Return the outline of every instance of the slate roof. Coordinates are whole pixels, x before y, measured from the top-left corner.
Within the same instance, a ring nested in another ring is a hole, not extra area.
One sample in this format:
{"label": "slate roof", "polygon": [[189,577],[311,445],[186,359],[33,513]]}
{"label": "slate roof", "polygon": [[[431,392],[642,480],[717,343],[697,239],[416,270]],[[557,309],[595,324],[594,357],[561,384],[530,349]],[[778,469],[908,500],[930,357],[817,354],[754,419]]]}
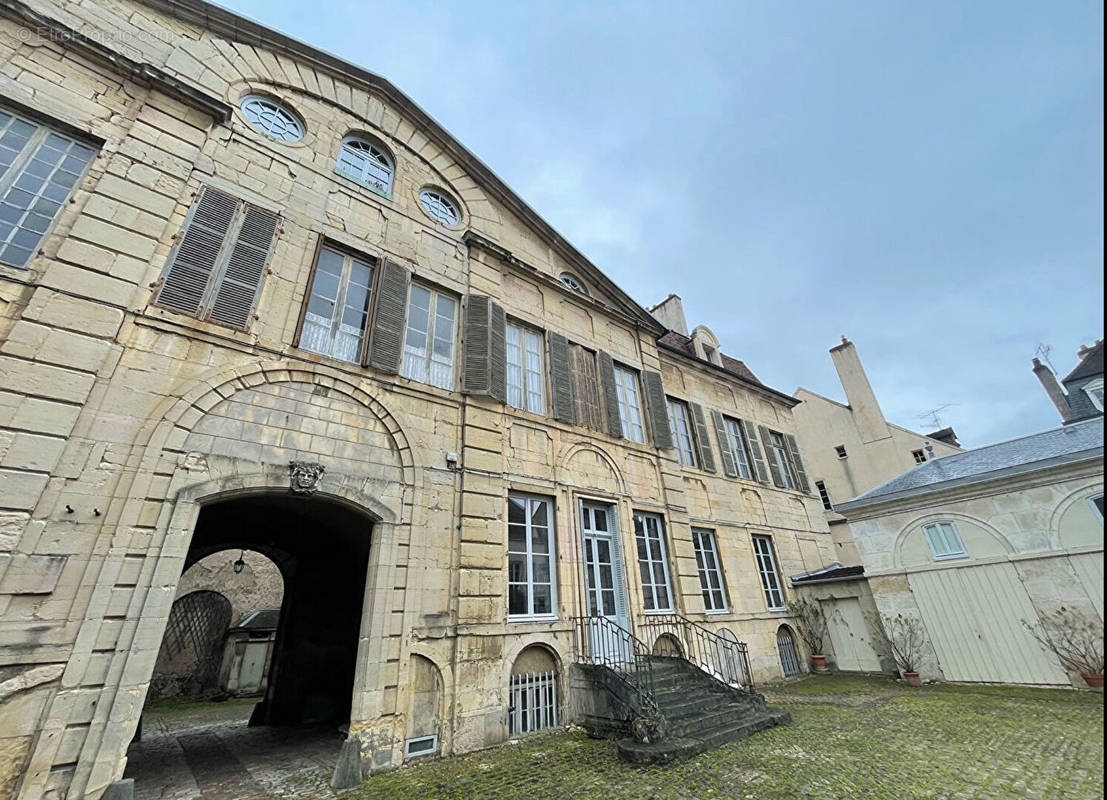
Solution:
{"label": "slate roof", "polygon": [[844,566],[839,562],[834,562],[816,570],[792,576],[790,579],[793,585],[842,581],[847,580],[854,580],[864,576],[864,567],[859,565],[849,566]]}
{"label": "slate roof", "polygon": [[[658,339],[658,343],[662,346],[708,364],[712,363],[699,357],[695,349],[692,338],[675,331],[670,330]],[[731,357],[724,354],[720,354],[723,370],[750,382],[761,384],[759,380],[743,361]]]}
{"label": "slate roof", "polygon": [[1036,470],[1055,465],[1103,457],[1103,418],[1099,417],[1066,426],[930,460],[901,475],[886,482],[850,501],[835,505],[835,511],[849,510],[901,498]]}
{"label": "slate roof", "polygon": [[1085,352],[1081,361],[1073,371],[1062,380],[1066,383],[1073,380],[1103,374],[1104,370],[1103,345],[1102,340],[1097,342]]}

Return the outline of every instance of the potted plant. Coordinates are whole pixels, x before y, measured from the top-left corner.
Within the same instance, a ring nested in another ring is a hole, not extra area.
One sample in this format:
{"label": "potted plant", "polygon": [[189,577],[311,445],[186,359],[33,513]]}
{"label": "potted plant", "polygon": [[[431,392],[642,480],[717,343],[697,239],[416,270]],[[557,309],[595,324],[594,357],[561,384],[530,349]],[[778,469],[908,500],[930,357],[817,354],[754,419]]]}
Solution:
{"label": "potted plant", "polygon": [[1102,625],[1095,620],[1062,606],[1053,612],[1040,615],[1040,624],[1033,625],[1023,619],[1024,625],[1041,645],[1053,653],[1066,668],[1079,673],[1089,688],[1103,688],[1104,650],[1104,634]]}
{"label": "potted plant", "polygon": [[883,618],[883,625],[887,642],[902,677],[911,686],[921,686],[921,680],[918,670],[926,645],[926,635],[919,620],[898,614],[893,618]]}
{"label": "potted plant", "polygon": [[800,634],[809,651],[813,669],[817,672],[827,672],[827,658],[825,654],[825,643],[827,636],[827,623],[822,607],[817,600],[801,596],[793,598],[788,604],[789,610],[798,620],[798,626]]}

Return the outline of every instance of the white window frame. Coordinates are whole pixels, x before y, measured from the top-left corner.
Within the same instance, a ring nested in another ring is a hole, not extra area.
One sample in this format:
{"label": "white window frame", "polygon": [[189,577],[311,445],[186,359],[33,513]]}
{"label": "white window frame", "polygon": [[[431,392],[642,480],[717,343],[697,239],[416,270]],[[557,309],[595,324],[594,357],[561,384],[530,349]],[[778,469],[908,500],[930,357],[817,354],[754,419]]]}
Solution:
{"label": "white window frame", "polygon": [[576,276],[568,272],[562,272],[559,277],[559,281],[564,285],[574,291],[587,296],[589,293],[583,282]]}
{"label": "white window frame", "polygon": [[934,559],[938,561],[963,558],[968,555],[954,521],[949,520],[939,520],[922,526],[923,532]]}
{"label": "white window frame", "polygon": [[737,420],[724,416],[724,429],[726,436],[726,445],[730,451],[740,478],[753,481],[753,474],[747,452],[747,442],[745,433]]}
{"label": "white window frame", "polygon": [[[457,298],[422,284],[412,282],[409,290],[403,347],[403,355],[400,374],[404,377],[447,390],[455,389],[458,312],[460,305]],[[429,307],[427,311],[427,330],[412,327],[413,316],[412,311],[417,292],[426,292],[429,298]],[[436,352],[435,345],[440,342],[449,342],[449,354],[446,358]],[[452,317],[441,316],[442,305],[449,301]],[[411,343],[412,335],[423,340],[421,345]],[[448,332],[448,340],[443,334]]]}
{"label": "white window frame", "polygon": [[[508,496],[508,592],[507,605],[509,621],[532,620],[557,620],[557,581],[554,521],[554,504],[552,498],[511,491]],[[548,584],[534,580],[535,562],[544,558],[548,564],[550,599],[551,612],[534,612],[535,586]],[[511,527],[519,527],[517,523],[510,522],[510,505],[514,500],[523,503],[524,522],[522,526],[524,550],[513,550],[511,542]],[[534,551],[534,535],[539,527],[533,524],[533,509],[539,505],[546,505],[546,554]],[[521,613],[511,613],[511,590],[512,586],[526,586],[527,610]],[[511,556],[521,556],[525,559],[526,574],[523,580],[511,580]]]}
{"label": "white window frame", "polygon": [[[276,99],[264,95],[250,94],[243,97],[239,102],[239,108],[250,127],[268,137],[279,141],[296,142],[303,139],[306,131],[303,121],[292,110]],[[265,106],[271,117],[278,121],[284,131],[276,134],[271,127],[272,121],[264,119],[257,109],[258,105]]]}
{"label": "white window frame", "polygon": [[[438,746],[438,734],[432,734],[430,735],[410,738],[405,741],[405,758],[417,758],[436,754]],[[432,746],[428,749],[420,749],[412,752],[412,746],[421,744],[429,741]]]}
{"label": "white window frame", "polygon": [[616,364],[614,370],[619,415],[622,428],[623,437],[631,441],[642,443],[646,442],[641,401],[641,395],[638,384],[638,373]]}
{"label": "white window frame", "polygon": [[1094,495],[1088,498],[1088,502],[1091,507],[1093,513],[1101,524],[1104,520],[1103,514],[1100,508],[1096,503],[1097,499],[1102,503],[1104,496],[1101,492],[1100,494]]}
{"label": "white window frame", "polygon": [[1081,388],[1088,396],[1094,407],[1102,413],[1104,410],[1104,380],[1098,377]]}
{"label": "white window frame", "polygon": [[391,197],[395,173],[395,163],[390,154],[383,146],[367,137],[352,135],[343,138],[335,165],[335,172],[375,192]]}
{"label": "white window frame", "polygon": [[781,582],[771,535],[753,534],[751,538],[753,548],[767,606],[770,611],[776,611],[787,610],[786,601],[783,586]]}
{"label": "white window frame", "polygon": [[421,207],[428,216],[435,221],[448,227],[455,227],[461,223],[462,217],[459,204],[447,193],[443,190],[432,187],[426,187],[421,189],[418,195]]}
{"label": "white window frame", "polygon": [[[3,148],[12,154],[12,159],[8,166],[0,171],[0,203],[20,212],[18,219],[4,222],[12,228],[8,233],[0,235],[0,253],[5,253],[8,248],[28,251],[22,261],[0,257],[0,264],[25,270],[37,254],[67,207],[74,191],[81,185],[92,161],[96,158],[98,150],[94,145],[57,130],[7,106],[0,105],[0,111],[11,118],[0,130],[0,137],[8,133],[15,122],[35,128],[17,151],[11,145]],[[61,156],[52,164],[39,157],[46,149],[60,152]],[[76,173],[70,168],[63,169],[73,157],[83,159],[83,164]],[[67,187],[56,179],[59,173],[73,176],[71,185]],[[58,206],[49,216],[41,211],[42,202]],[[15,202],[15,192],[32,195],[29,202]],[[29,224],[33,217],[42,218],[46,223],[36,222],[43,230],[36,230]],[[66,189],[64,197],[49,195],[48,189]],[[13,241],[21,233],[26,234],[19,245]],[[36,241],[24,243],[26,235],[36,236]],[[52,141],[51,137],[62,140],[64,148]],[[37,171],[48,173],[37,175],[31,171],[33,162]],[[41,182],[37,188],[28,188],[28,183]]]}
{"label": "white window frame", "polygon": [[688,407],[684,401],[671,398],[667,398],[668,419],[678,461],[681,465],[696,468],[698,464],[693,430]]}
{"label": "white window frame", "polygon": [[783,480],[785,489],[794,490],[798,488],[797,479],[792,470],[787,451],[787,444],[782,433],[769,430],[769,443],[770,457],[774,458]]}
{"label": "white window frame", "polygon": [[728,611],[728,607],[726,586],[716,538],[714,531],[708,529],[692,528],[692,534],[694,549],[702,592],[707,613],[724,613]]}
{"label": "white window frame", "polygon": [[[654,513],[634,511],[634,521],[636,550],[643,595],[643,609],[646,614],[674,613],[674,600],[668,565],[664,522],[660,515]],[[668,602],[662,606],[658,601],[658,588],[663,588]]]}
{"label": "white window frame", "polygon": [[544,352],[542,335],[531,329],[508,320],[505,329],[506,368],[506,387],[507,405],[537,414],[546,414]]}
{"label": "white window frame", "polygon": [[[324,244],[320,249],[305,303],[304,315],[298,346],[302,349],[351,363],[361,363],[368,331],[376,269],[373,260]],[[366,287],[367,298],[361,327],[357,334],[357,349],[352,358],[336,352],[340,334],[350,337],[355,336],[352,327],[343,324],[355,264],[367,268],[369,272],[369,281]],[[342,258],[336,296],[333,300],[315,291],[320,274],[320,263],[327,252]],[[323,317],[311,311],[311,301],[317,296],[327,303],[333,303],[331,318],[323,323]],[[322,347],[314,338],[321,338],[325,328],[328,345]],[[314,329],[309,329],[309,325],[318,329],[318,334],[314,333]]]}

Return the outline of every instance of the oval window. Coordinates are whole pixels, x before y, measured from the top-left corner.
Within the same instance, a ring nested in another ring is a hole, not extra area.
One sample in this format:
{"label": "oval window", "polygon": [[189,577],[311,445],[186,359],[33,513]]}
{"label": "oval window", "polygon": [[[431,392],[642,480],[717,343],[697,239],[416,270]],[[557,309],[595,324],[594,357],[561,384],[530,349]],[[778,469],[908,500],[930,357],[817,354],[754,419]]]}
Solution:
{"label": "oval window", "polygon": [[248,95],[240,101],[240,109],[251,126],[268,136],[285,141],[300,141],[304,136],[304,127],[297,116],[287,108],[271,98],[258,95]]}
{"label": "oval window", "polygon": [[443,224],[449,226],[457,225],[460,221],[461,215],[456,204],[451,197],[441,190],[427,188],[420,191],[419,196],[420,202],[424,210],[430,217]]}

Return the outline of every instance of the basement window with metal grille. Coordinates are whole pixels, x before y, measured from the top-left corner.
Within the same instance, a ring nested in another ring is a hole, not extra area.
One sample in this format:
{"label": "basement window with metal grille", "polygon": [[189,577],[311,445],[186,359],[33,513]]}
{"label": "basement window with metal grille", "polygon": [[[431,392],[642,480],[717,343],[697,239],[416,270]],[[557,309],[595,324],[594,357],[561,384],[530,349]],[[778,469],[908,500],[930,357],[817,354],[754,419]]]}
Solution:
{"label": "basement window with metal grille", "polygon": [[509,716],[509,736],[516,736],[558,726],[557,678],[555,670],[546,672],[534,672],[512,675],[510,679]]}
{"label": "basement window with metal grille", "polygon": [[410,758],[429,755],[433,755],[437,749],[438,737],[436,734],[427,736],[408,739],[405,742],[405,756]]}

